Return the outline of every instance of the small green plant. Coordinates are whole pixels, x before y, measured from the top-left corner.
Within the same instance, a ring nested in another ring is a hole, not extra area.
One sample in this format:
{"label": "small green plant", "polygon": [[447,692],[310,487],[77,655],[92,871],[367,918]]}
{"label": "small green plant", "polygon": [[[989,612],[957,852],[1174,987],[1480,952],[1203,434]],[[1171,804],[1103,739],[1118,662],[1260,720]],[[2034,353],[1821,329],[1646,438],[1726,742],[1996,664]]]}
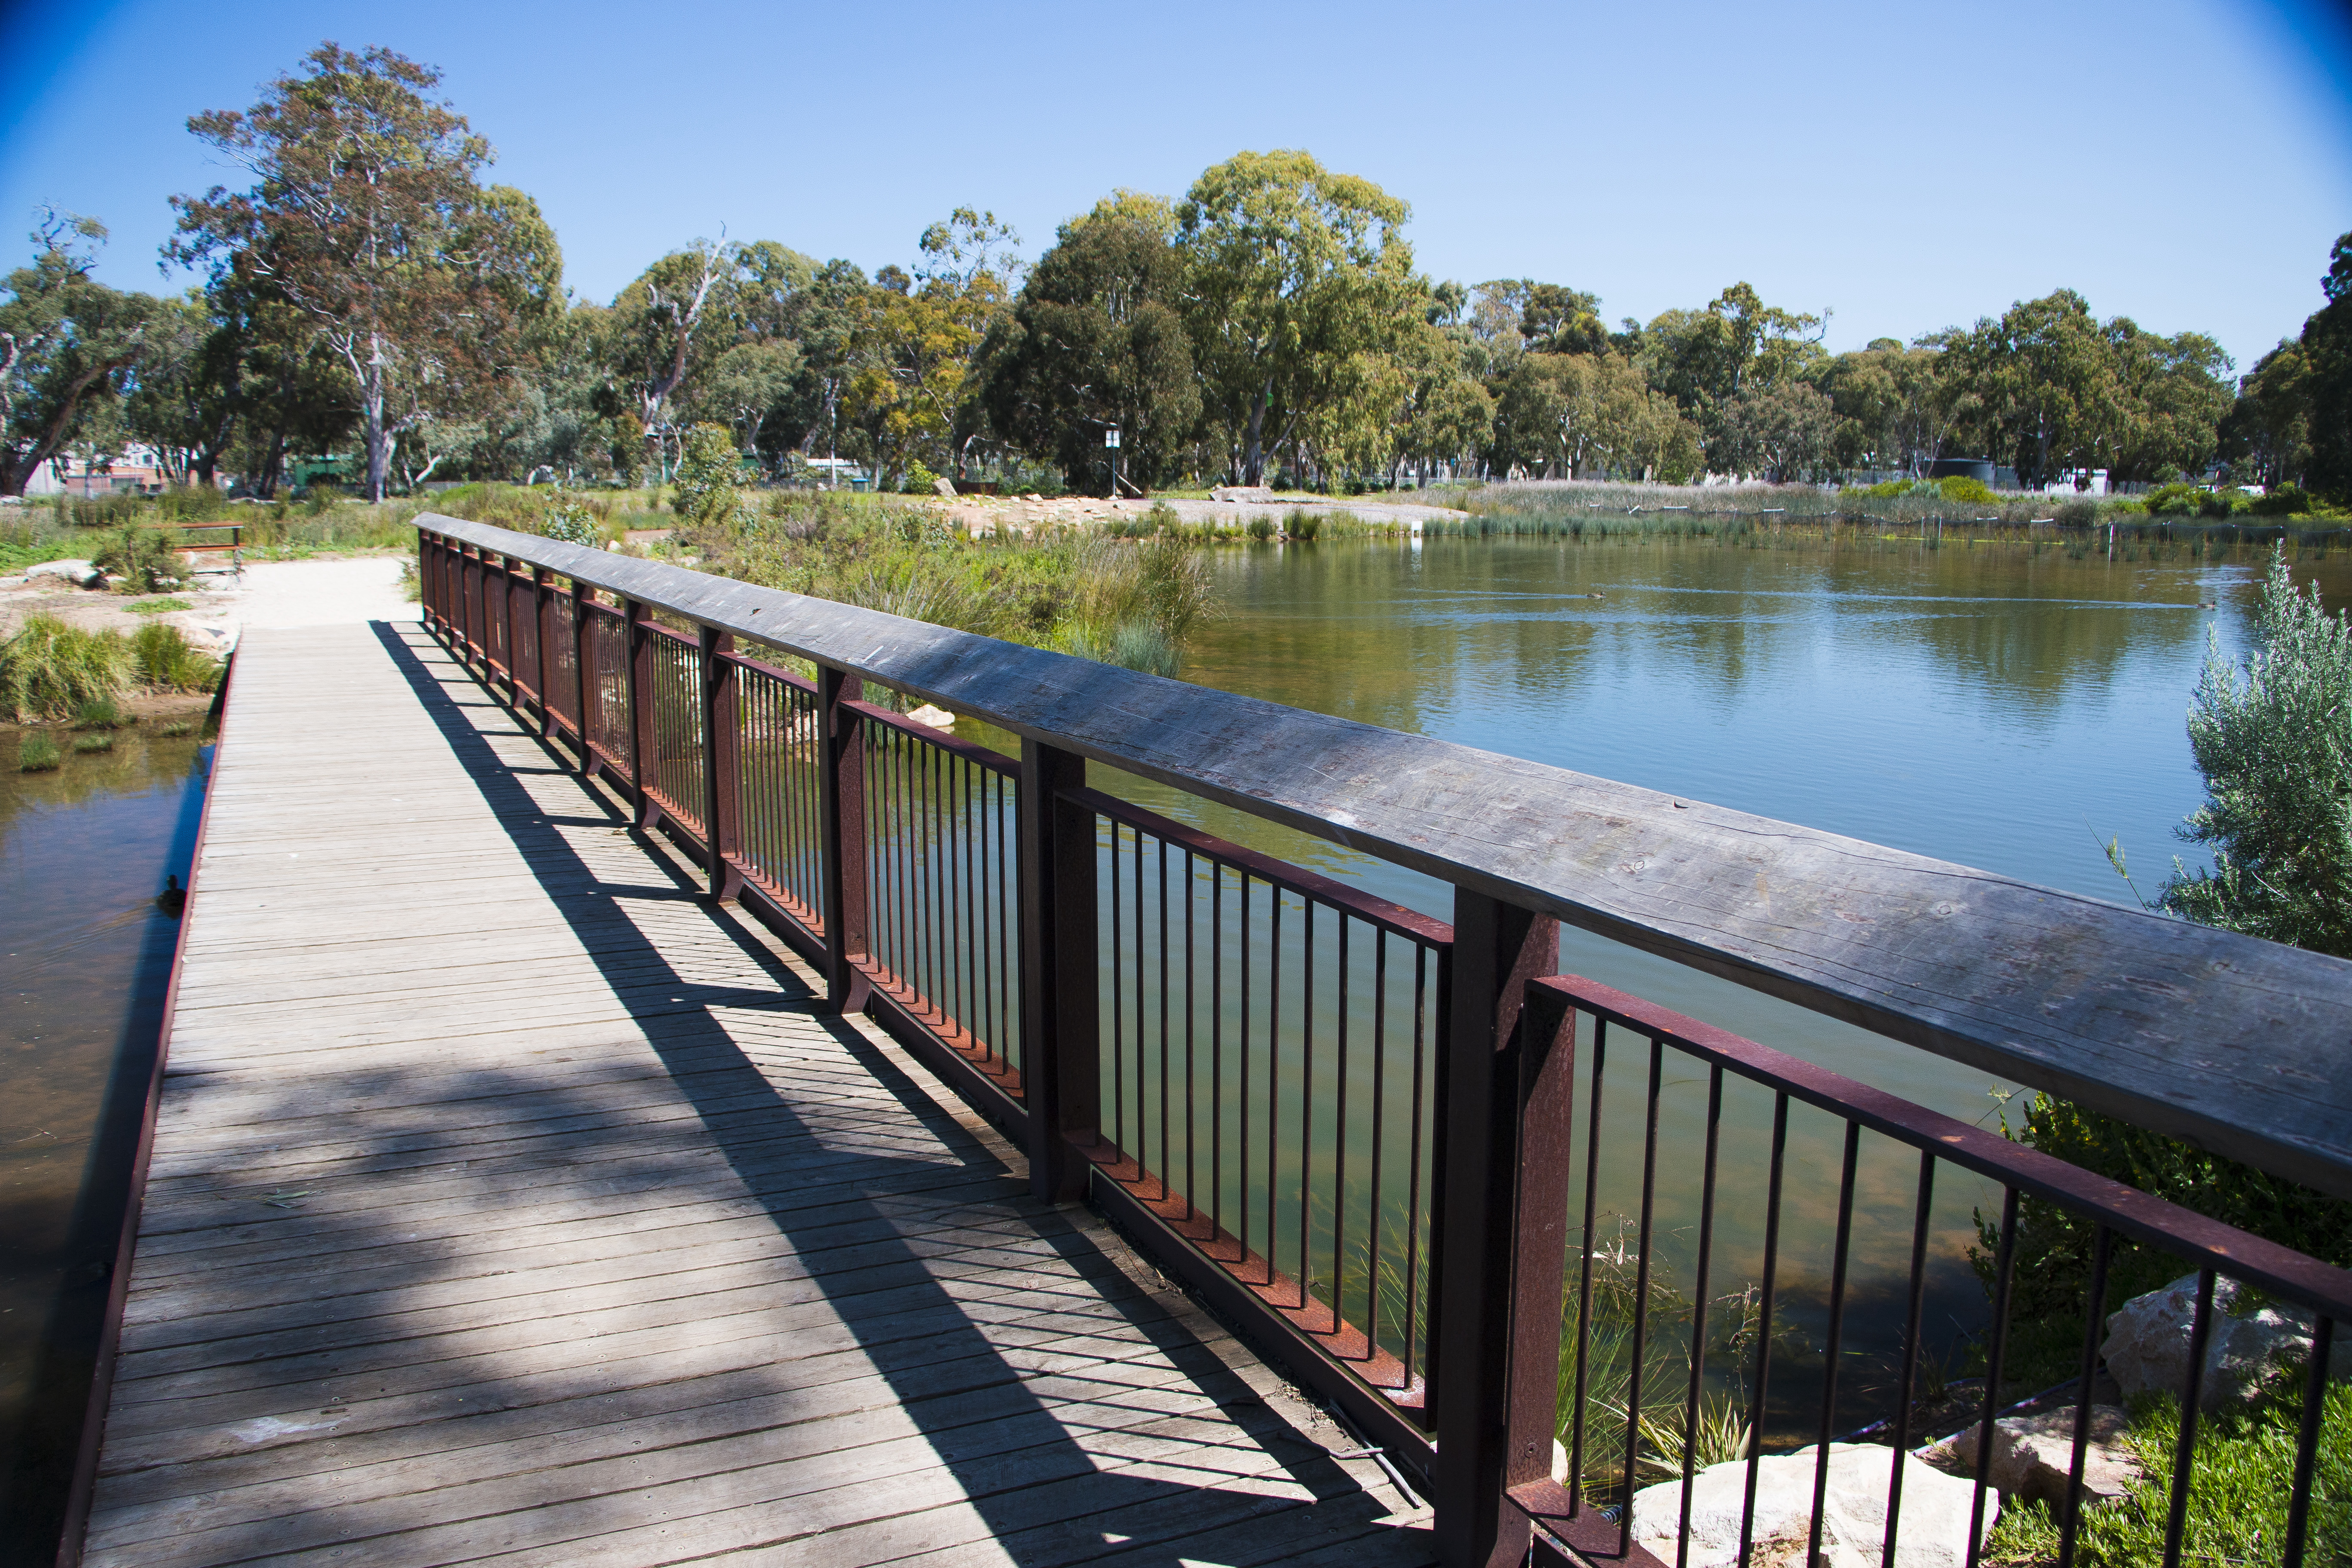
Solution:
{"label": "small green plant", "polygon": [[421,581],[415,561],[404,559],[401,564],[400,585],[404,600],[410,603],[421,602]]}
{"label": "small green plant", "polygon": [[168,586],[176,587],[181,583],[182,565],[164,531],[126,523],[92,557],[93,564],[110,576],[122,577],[125,592],[152,595]]}
{"label": "small green plant", "polygon": [[1251,517],[1245,526],[1245,531],[1250,539],[1262,542],[1271,541],[1276,534],[1276,525],[1271,518],[1262,515]]}
{"label": "small green plant", "polygon": [[177,719],[165,723],[157,731],[161,737],[172,739],[181,738],[195,732],[198,727],[197,720],[190,719]]}
{"label": "small green plant", "polygon": [[74,728],[86,731],[110,731],[126,727],[133,721],[111,698],[100,698],[80,705],[74,717]]}
{"label": "small green plant", "polygon": [[1946,500],[1972,505],[1994,504],[1998,499],[1995,492],[1981,481],[1968,476],[1951,475],[1937,480],[1936,488]]}
{"label": "small green plant", "polygon": [[1323,520],[1319,515],[1307,512],[1302,508],[1293,508],[1286,517],[1284,523],[1284,531],[1287,537],[1295,541],[1314,541],[1320,531]]}
{"label": "small green plant", "polygon": [[1181,529],[1181,518],[1175,509],[1163,500],[1155,500],[1144,514],[1142,521],[1148,526],[1147,532],[1171,532]]}
{"label": "small green plant", "polygon": [[315,479],[306,488],[305,509],[308,515],[313,518],[320,517],[332,509],[341,498],[341,488],[331,481]]}
{"label": "small green plant", "polygon": [[158,622],[141,626],[131,637],[130,647],[138,674],[143,684],[156,689],[196,692],[212,690],[217,682],[221,668],[219,662],[192,646],[178,626]]}
{"label": "small green plant", "polygon": [[111,732],[100,731],[77,735],[72,742],[72,750],[77,753],[96,753],[111,752],[115,744],[115,737]]}
{"label": "small green plant", "polygon": [[2263,495],[2252,500],[2249,509],[2257,515],[2271,517],[2304,515],[2313,511],[2313,503],[2310,497],[2298,485],[2287,484],[2270,489]]}
{"label": "small green plant", "polygon": [[55,770],[61,764],[62,753],[54,740],[45,733],[36,731],[26,734],[19,742],[18,766],[20,772],[32,773]]}
{"label": "small green plant", "polygon": [[[538,530],[541,535],[557,541],[593,547],[597,542],[597,530],[594,517],[583,502],[562,499],[560,491],[556,501],[544,509]],[[414,563],[406,567],[407,577],[414,579]]]}
{"label": "small green plant", "polygon": [[131,614],[145,616],[186,611],[194,607],[190,602],[177,597],[146,598],[122,607]]}

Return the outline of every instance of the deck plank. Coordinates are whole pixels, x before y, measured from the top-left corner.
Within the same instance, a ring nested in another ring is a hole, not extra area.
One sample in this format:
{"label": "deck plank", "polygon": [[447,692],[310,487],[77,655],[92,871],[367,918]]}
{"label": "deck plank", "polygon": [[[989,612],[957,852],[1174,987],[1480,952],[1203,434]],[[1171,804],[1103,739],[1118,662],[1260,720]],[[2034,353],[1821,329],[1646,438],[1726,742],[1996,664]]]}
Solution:
{"label": "deck plank", "polygon": [[814,976],[762,929],[697,897],[690,867],[631,832],[415,626],[252,631],[237,660],[186,942],[169,1065],[84,1561],[94,1568],[192,1568],[227,1563],[1255,1563],[1308,1556],[1397,1567],[1431,1562],[1424,1524],[1352,1445],[1087,1213],[1031,1200],[1021,1156],[875,1027],[815,1012]]}

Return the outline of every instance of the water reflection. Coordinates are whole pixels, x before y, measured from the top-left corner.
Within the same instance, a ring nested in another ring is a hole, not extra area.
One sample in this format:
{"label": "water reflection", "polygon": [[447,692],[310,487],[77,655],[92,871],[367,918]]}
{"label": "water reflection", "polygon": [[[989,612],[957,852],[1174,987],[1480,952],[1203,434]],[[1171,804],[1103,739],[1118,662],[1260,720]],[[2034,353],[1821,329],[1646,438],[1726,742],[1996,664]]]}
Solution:
{"label": "water reflection", "polygon": [[[124,731],[110,752],[69,755],[54,773],[0,773],[0,957],[6,977],[0,1043],[6,1092],[0,1099],[0,1563],[49,1563],[75,1457],[178,922],[154,906],[167,874],[186,879],[208,752],[196,740]],[[17,734],[0,730],[0,747],[13,763]]]}

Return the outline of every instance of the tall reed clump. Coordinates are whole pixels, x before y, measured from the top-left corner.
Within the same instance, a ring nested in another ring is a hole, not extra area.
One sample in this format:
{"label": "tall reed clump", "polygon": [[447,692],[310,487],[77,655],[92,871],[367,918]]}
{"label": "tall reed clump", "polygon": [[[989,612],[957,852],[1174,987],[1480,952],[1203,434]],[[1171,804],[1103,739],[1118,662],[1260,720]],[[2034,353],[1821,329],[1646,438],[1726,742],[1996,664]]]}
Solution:
{"label": "tall reed clump", "polygon": [[[131,645],[117,633],[84,631],[51,616],[35,615],[0,647],[0,703],[19,721],[36,719],[66,719],[91,703],[118,700],[128,694],[138,674]],[[173,630],[157,625],[142,630]]]}
{"label": "tall reed clump", "polygon": [[48,735],[36,731],[24,735],[19,743],[18,766],[20,772],[30,773],[51,771],[61,765],[62,754],[55,741]]}
{"label": "tall reed clump", "polygon": [[1061,639],[1066,652],[1146,672],[1172,678],[1181,667],[1182,648],[1196,629],[1216,613],[1217,602],[1213,580],[1198,542],[1171,532],[1132,542],[1091,536],[1076,547],[1076,605]]}

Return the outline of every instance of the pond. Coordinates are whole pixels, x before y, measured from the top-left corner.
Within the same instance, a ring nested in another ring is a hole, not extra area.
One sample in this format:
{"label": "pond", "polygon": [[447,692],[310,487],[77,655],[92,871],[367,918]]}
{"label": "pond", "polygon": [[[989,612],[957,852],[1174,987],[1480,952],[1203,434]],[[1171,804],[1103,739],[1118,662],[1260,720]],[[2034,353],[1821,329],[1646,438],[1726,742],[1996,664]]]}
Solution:
{"label": "pond", "polygon": [[[2221,558],[1965,539],[1721,542],[1621,536],[1591,543],[1509,538],[1222,548],[1213,558],[1229,611],[1196,645],[1183,675],[1202,684],[1514,755],[1849,836],[2111,901],[2156,897],[2177,855],[2203,863],[2172,831],[2202,797],[2183,722],[2211,633],[2231,652],[2242,647],[2263,561],[2251,548]],[[1977,1124],[1996,1126],[2013,1084],[1571,929],[1564,932],[1562,966]],[[1790,1122],[1780,1285],[1792,1376],[1776,1362],[1773,1405],[1793,1439],[1815,1419],[1802,1342],[1821,1340],[1843,1134],[1831,1118],[1797,1107]],[[1883,1365],[1899,1341],[1917,1159],[1875,1136],[1864,1141],[1848,1347]],[[1109,786],[1140,804],[1444,919],[1451,889],[1423,876],[1129,777]],[[1998,1213],[1999,1192],[1947,1167],[1937,1178],[1927,1311],[1934,1377],[1956,1373],[1989,1312],[1969,1258],[1979,1212]],[[1734,1081],[1727,1096],[1712,1294],[1738,1294],[1760,1269],[1771,1097]],[[1657,1266],[1668,1290],[1690,1288],[1706,1086],[1705,1070],[1669,1053],[1661,1109]],[[1612,1056],[1595,1245],[1613,1250],[1638,1207],[1644,1051]],[[2339,604],[2352,572],[2341,554],[2297,563]],[[1848,1383],[1849,1425],[1874,1408],[1866,1376]],[[2137,893],[2108,864],[2108,840],[2119,840]]]}
{"label": "pond", "polygon": [[0,1021],[5,1093],[0,1096],[0,1563],[51,1563],[82,1423],[179,921],[154,903],[168,874],[186,879],[211,751],[194,736],[166,738],[145,727],[118,732],[111,752],[69,755],[55,773],[16,772],[18,732],[0,728],[0,949],[5,1011]]}

